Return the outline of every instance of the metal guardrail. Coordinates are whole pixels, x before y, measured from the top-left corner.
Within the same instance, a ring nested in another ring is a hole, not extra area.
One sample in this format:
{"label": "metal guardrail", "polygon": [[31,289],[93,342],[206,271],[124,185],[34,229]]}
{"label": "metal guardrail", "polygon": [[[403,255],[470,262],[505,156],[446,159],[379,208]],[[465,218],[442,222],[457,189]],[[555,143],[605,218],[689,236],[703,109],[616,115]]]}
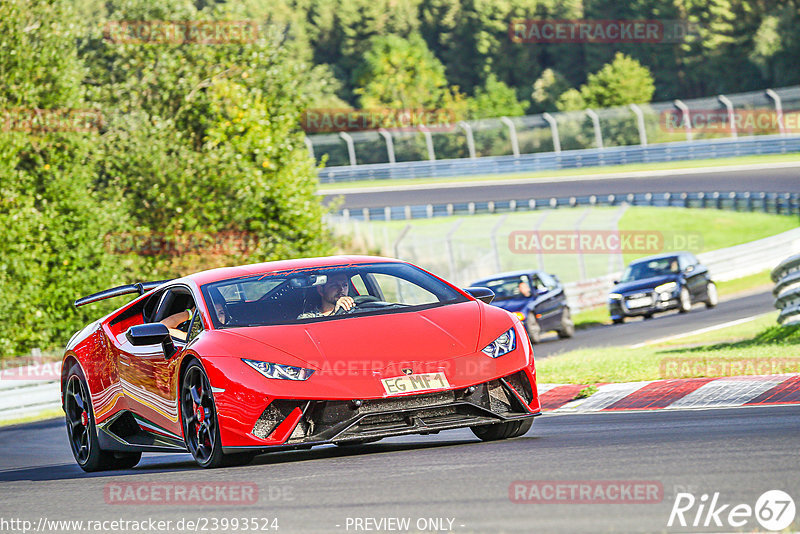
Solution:
{"label": "metal guardrail", "polygon": [[335,183],[370,180],[420,178],[438,178],[530,172],[612,165],[708,159],[739,156],[794,153],[800,152],[800,136],[766,135],[762,136],[730,138],[699,141],[685,141],[643,146],[639,145],[575,150],[556,152],[474,158],[371,164],[321,168],[319,172],[319,183]]}
{"label": "metal guardrail", "polygon": [[8,421],[37,416],[44,413],[59,409],[61,405],[59,381],[51,379],[60,373],[61,361],[36,365],[32,365],[11,369],[4,369],[0,374],[0,424]]}
{"label": "metal guardrail", "polygon": [[771,274],[771,279],[777,284],[773,290],[773,294],[776,298],[775,303],[775,307],[782,310],[778,318],[778,323],[783,325],[800,324],[800,254],[796,254],[784,260],[778,265],[774,269]]}
{"label": "metal guardrail", "polygon": [[342,217],[368,221],[404,220],[445,216],[454,216],[531,211],[539,209],[586,206],[619,206],[625,204],[639,206],[703,208],[727,209],[737,211],[757,211],[787,215],[800,214],[800,193],[782,193],[716,191],[712,192],[693,192],[642,193],[622,195],[586,195],[582,196],[516,199],[500,201],[394,206],[367,208],[356,210],[343,209],[339,213]]}

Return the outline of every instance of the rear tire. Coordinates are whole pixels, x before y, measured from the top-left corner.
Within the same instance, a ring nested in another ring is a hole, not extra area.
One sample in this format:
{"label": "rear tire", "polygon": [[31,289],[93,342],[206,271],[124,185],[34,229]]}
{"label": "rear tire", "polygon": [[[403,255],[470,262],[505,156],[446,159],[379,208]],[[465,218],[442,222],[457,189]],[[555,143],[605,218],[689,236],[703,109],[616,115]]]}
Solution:
{"label": "rear tire", "polygon": [[623,324],[625,320],[625,318],[623,317],[620,317],[612,319],[613,324]]}
{"label": "rear tire", "polygon": [[483,441],[492,441],[517,437],[524,435],[531,427],[533,423],[533,418],[521,420],[495,424],[475,426],[471,427],[472,432]]}
{"label": "rear tire", "polygon": [[573,321],[571,317],[571,313],[568,307],[564,307],[562,311],[561,320],[561,327],[558,332],[559,337],[563,339],[566,338],[572,338],[574,334],[575,330]]}
{"label": "rear tire", "polygon": [[717,289],[715,283],[709,281],[706,286],[706,300],[704,301],[706,308],[713,308],[717,306],[718,302],[718,296]]}
{"label": "rear tire", "polygon": [[73,455],[79,466],[86,472],[93,472],[105,470],[133,468],[141,460],[142,452],[121,452],[107,451],[100,448],[92,405],[86,380],[80,365],[74,364],[70,369],[67,376],[63,400],[67,433]]}

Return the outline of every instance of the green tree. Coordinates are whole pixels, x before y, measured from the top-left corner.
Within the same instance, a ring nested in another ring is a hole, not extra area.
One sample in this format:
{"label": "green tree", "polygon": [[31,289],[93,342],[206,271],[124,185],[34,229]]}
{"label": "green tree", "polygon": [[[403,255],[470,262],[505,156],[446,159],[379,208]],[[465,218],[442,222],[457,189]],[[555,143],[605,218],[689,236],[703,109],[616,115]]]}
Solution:
{"label": "green tree", "polygon": [[487,80],[485,86],[478,88],[474,97],[469,100],[470,114],[470,118],[476,119],[487,118],[494,118],[504,116],[519,116],[524,115],[528,104],[519,102],[516,93],[513,88],[498,80],[496,76],[492,73]]}
{"label": "green tree", "polygon": [[561,110],[571,110],[589,108],[602,108],[625,105],[632,103],[648,103],[651,99],[655,88],[651,72],[636,60],[618,52],[613,61],[605,66],[597,72],[589,76],[586,84],[582,85],[579,91],[573,89],[566,92],[559,98],[558,105]]}

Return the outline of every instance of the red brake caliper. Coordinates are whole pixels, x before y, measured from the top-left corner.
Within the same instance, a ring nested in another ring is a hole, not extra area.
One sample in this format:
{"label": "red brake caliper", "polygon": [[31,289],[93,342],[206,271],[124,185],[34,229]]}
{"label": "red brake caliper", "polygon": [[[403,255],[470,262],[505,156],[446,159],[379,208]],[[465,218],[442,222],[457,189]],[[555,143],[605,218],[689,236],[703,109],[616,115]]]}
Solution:
{"label": "red brake caliper", "polygon": [[88,418],[88,414],[86,411],[82,411],[80,418],[81,419],[81,423],[84,427],[88,427],[89,422]]}

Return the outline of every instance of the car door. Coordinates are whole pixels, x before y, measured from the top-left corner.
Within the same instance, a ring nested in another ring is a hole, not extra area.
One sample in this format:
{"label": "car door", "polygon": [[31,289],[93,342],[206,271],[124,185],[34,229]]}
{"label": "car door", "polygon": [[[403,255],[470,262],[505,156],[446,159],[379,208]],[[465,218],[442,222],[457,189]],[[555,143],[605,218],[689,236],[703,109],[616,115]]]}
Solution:
{"label": "car door", "polygon": [[[560,315],[559,286],[555,280],[546,273],[539,272],[531,275],[532,287],[536,288],[538,293],[536,301],[536,311],[538,321],[543,330],[550,330],[557,327],[560,319]],[[563,290],[561,294],[563,297]]]}
{"label": "car door", "polygon": [[696,257],[690,254],[681,254],[679,258],[679,265],[687,284],[687,287],[691,295],[693,300],[701,298],[705,291],[707,269],[699,263]]}
{"label": "car door", "polygon": [[[174,437],[181,436],[177,397],[177,383],[180,358],[179,356],[186,344],[185,340],[173,337],[176,352],[167,358],[161,345],[155,345],[135,347],[126,338],[120,347],[120,377],[123,393],[128,407],[138,418],[144,418],[151,426],[155,425],[157,432],[166,432]],[[187,286],[172,286],[151,296],[143,309],[144,322],[156,322],[174,313],[177,304],[195,300]],[[200,315],[196,310],[193,320],[200,320]]]}

